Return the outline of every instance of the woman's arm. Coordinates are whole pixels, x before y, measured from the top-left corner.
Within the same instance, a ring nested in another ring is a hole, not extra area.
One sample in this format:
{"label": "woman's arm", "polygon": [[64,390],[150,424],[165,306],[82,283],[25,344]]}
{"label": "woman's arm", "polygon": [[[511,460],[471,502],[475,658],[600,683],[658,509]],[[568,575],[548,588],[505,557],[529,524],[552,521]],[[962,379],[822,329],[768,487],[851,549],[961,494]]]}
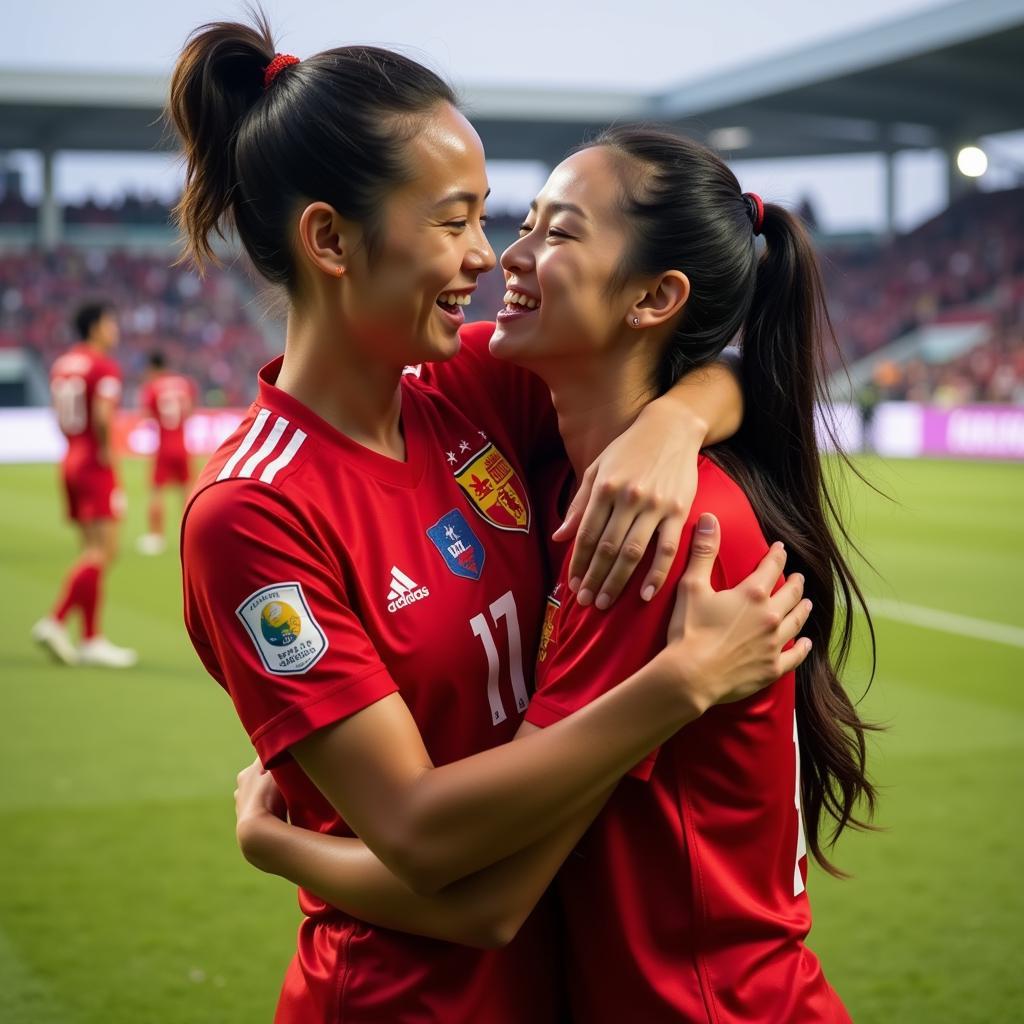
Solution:
{"label": "woman's arm", "polygon": [[[508,858],[430,895],[416,894],[390,871],[361,840],[327,835],[296,827],[282,820],[279,794],[272,778],[256,761],[239,775],[236,793],[237,837],[245,858],[260,870],[286,878],[348,914],[375,925],[480,948],[495,948],[511,941],[543,895],[557,871],[607,799],[607,793],[548,837]],[[535,727],[525,724],[522,731],[532,731]]]}
{"label": "woman's arm", "polygon": [[569,570],[570,587],[581,604],[607,609],[622,592],[643,557],[654,534],[658,534],[657,549],[640,591],[648,601],[662,588],[678,551],[680,538],[696,492],[699,449],[728,439],[739,429],[743,414],[743,395],[739,375],[739,356],[727,351],[715,363],[687,374],[666,394],[647,405],[630,428],[609,445],[584,474],[562,526],[555,532],[554,539],[567,540],[576,535]]}
{"label": "woman's arm", "polygon": [[718,544],[717,520],[713,532],[695,535],[694,551],[680,585],[678,612],[665,649],[628,680],[557,724],[517,741],[438,768],[432,765],[410,711],[396,693],[309,737],[290,748],[297,762],[350,826],[392,871],[418,892],[434,892],[536,843],[590,806],[644,756],[715,702],[747,696],[797,666],[810,648],[806,639],[780,655],[781,648],[798,633],[810,608],[801,601],[802,580],[796,576],[770,597],[785,562],[781,545],[774,546],[756,571],[736,589],[714,592],[709,579]]}

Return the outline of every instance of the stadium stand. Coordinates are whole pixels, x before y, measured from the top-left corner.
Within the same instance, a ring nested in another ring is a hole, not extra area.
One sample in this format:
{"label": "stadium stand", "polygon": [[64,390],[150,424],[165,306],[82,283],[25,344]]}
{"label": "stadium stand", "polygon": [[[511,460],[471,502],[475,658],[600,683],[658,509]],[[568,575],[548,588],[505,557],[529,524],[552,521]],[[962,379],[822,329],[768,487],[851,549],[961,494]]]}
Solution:
{"label": "stadium stand", "polygon": [[0,347],[26,347],[37,353],[46,366],[73,341],[69,318],[75,306],[89,296],[107,298],[118,307],[123,335],[117,357],[125,373],[128,402],[132,402],[150,352],[158,347],[166,352],[170,366],[182,369],[198,381],[205,405],[245,405],[252,397],[256,372],[272,353],[259,324],[251,286],[239,270],[211,268],[203,279],[186,267],[170,266],[169,250],[141,253],[124,250],[79,249],[66,246],[45,254],[38,248],[0,253]]}
{"label": "stadium stand", "polygon": [[875,368],[874,383],[884,397],[942,401],[943,405],[969,401],[1024,401],[1024,188],[1007,191],[969,194],[920,227],[882,247],[838,248],[826,250],[825,273],[831,311],[845,360],[851,364],[924,326],[961,320],[984,323],[987,335],[968,351],[946,362],[882,361]]}
{"label": "stadium stand", "polygon": [[[829,303],[844,359],[848,365],[877,352],[920,327],[963,320],[984,324],[985,333],[970,349],[947,360],[881,358],[872,369],[869,400],[904,399],[950,405],[971,402],[1024,402],[1024,189],[968,195],[917,229],[886,244],[823,247]],[[264,320],[247,276],[239,268],[212,269],[204,280],[185,267],[170,267],[169,249],[140,253],[63,246],[48,254],[37,248],[0,254],[0,347],[28,346],[47,364],[71,341],[67,320],[71,307],[87,295],[108,295],[121,310],[124,339],[120,353],[130,390],[138,382],[150,349],[164,347],[175,364],[198,378],[207,404],[240,404],[251,398],[255,372],[268,355]],[[169,209],[161,202],[130,195],[105,207],[92,202],[64,208],[68,224],[166,225]],[[498,270],[482,279],[469,314],[472,319],[490,318],[501,303],[503,279]],[[498,253],[515,237],[518,219],[497,216],[488,228]],[[0,209],[0,223],[30,222],[35,208],[18,201]]]}

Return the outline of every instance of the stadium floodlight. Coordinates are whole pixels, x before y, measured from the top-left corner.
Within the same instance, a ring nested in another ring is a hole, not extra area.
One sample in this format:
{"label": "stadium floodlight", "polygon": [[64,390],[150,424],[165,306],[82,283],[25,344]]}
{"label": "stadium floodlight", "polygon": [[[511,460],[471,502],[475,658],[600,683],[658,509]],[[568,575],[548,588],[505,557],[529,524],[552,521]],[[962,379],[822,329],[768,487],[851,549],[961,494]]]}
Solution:
{"label": "stadium floodlight", "polygon": [[988,158],[984,150],[977,146],[971,145],[960,149],[956,158],[957,167],[964,176],[972,178],[978,178],[984,175],[988,167]]}
{"label": "stadium floodlight", "polygon": [[747,148],[753,143],[753,133],[749,128],[738,126],[734,127],[726,127],[715,129],[709,132],[707,141],[712,148],[719,151],[733,151]]}

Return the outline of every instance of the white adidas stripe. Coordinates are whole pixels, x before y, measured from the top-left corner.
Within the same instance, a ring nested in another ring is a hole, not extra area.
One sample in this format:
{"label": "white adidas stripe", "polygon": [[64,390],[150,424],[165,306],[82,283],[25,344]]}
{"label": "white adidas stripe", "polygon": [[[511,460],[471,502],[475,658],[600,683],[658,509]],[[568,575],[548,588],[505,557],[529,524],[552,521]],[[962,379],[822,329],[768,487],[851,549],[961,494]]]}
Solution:
{"label": "white adidas stripe", "polygon": [[273,426],[261,446],[243,465],[238,474],[239,478],[251,477],[257,465],[270,456],[275,449],[289,423],[284,417],[278,416],[275,421]]}
{"label": "white adidas stripe", "polygon": [[217,477],[218,481],[228,478],[241,460],[249,451],[262,431],[265,424],[270,415],[269,410],[262,408],[239,446],[222,468]]}
{"label": "white adidas stripe", "polygon": [[300,429],[296,428],[290,440],[278,457],[267,464],[259,478],[261,482],[271,483],[279,471],[289,464],[302,445],[307,435]]}
{"label": "white adidas stripe", "polygon": [[393,584],[400,584],[410,590],[414,590],[419,586],[413,580],[396,567],[392,567]]}

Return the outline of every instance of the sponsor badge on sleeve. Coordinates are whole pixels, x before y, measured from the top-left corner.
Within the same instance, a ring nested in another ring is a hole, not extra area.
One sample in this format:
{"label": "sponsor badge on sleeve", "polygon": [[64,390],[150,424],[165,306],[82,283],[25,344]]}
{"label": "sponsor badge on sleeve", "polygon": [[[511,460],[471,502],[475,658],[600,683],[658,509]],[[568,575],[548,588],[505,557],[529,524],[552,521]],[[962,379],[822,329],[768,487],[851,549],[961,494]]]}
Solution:
{"label": "sponsor badge on sleeve", "polygon": [[255,592],[238,606],[236,613],[252,640],[267,671],[279,675],[305,673],[318,661],[328,648],[328,640],[309,608],[300,583],[290,582],[270,585]]}

